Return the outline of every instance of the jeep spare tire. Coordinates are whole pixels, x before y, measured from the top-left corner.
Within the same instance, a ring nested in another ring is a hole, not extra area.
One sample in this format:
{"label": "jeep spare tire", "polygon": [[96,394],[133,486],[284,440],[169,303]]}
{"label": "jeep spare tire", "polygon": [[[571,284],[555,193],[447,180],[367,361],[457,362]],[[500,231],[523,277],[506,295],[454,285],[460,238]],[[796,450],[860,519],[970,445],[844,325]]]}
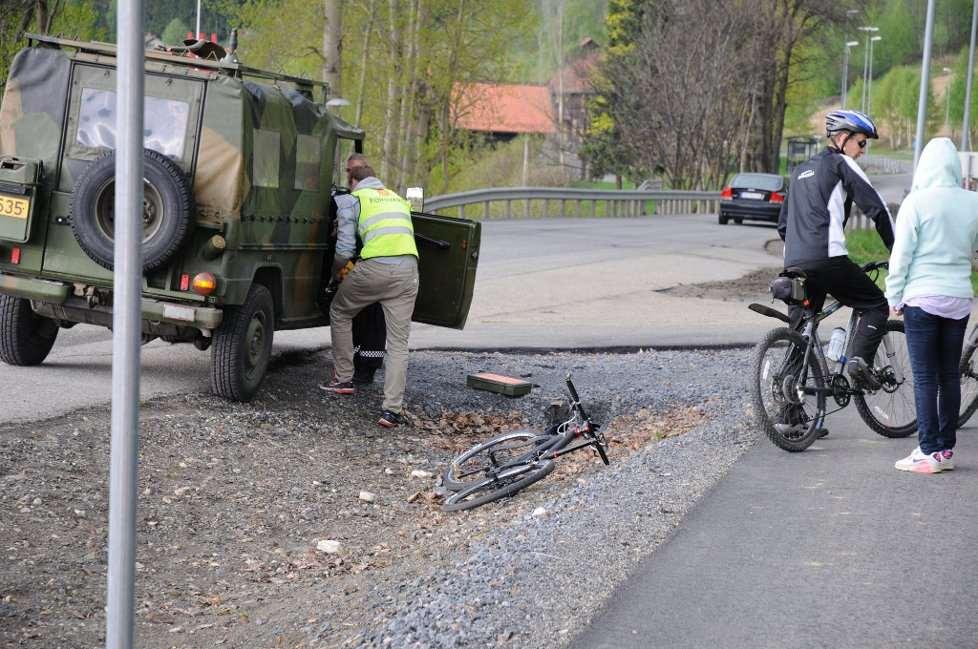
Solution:
{"label": "jeep spare tire", "polygon": [[[142,223],[143,229],[141,244],[144,272],[163,266],[185,242],[190,232],[193,209],[190,183],[178,165],[161,153],[146,149],[143,155],[144,171]],[[74,184],[71,213],[71,227],[78,244],[93,261],[108,269],[113,269],[114,254],[115,188],[115,151],[96,158]]]}

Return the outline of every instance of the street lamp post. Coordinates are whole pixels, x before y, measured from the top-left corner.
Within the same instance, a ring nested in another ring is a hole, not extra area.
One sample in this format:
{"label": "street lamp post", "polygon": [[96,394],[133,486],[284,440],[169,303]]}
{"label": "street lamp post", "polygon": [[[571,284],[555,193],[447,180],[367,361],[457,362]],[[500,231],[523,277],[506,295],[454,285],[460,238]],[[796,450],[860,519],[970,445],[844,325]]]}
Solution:
{"label": "street lamp post", "polygon": [[866,87],[866,108],[864,112],[868,115],[871,111],[871,90],[873,75],[873,43],[883,40],[881,36],[873,36],[870,40],[869,63],[869,72]]}
{"label": "street lamp post", "polygon": [[[944,129],[948,129],[949,123],[950,87],[951,83],[949,79],[945,87],[945,95],[944,99],[945,103],[945,116]],[[946,66],[941,68],[945,75],[952,73],[952,69]]]}
{"label": "street lamp post", "polygon": [[870,34],[879,31],[879,28],[874,26],[862,26],[857,29],[866,33],[866,46],[864,52],[863,84],[861,102],[861,111],[866,113],[867,95],[867,83],[869,72],[869,57],[871,45]]}
{"label": "street lamp post", "polygon": [[[845,43],[843,65],[842,84],[840,98],[841,96],[841,107],[845,110],[847,103],[848,70],[849,64],[849,60],[850,48],[858,45],[857,41],[847,41]],[[846,12],[846,19],[847,17],[845,37],[848,38],[848,20],[853,18],[861,10],[855,9],[848,9]]]}
{"label": "street lamp post", "polygon": [[858,45],[858,41],[847,41],[845,44],[842,80],[841,97],[841,107],[845,110],[847,102],[847,84],[848,86],[847,76],[849,64],[849,49]]}
{"label": "street lamp post", "polygon": [[970,116],[972,89],[973,84],[976,38],[976,25],[978,25],[978,0],[973,4],[973,12],[970,36],[969,57],[968,62],[962,133],[960,151],[968,151],[970,148]]}

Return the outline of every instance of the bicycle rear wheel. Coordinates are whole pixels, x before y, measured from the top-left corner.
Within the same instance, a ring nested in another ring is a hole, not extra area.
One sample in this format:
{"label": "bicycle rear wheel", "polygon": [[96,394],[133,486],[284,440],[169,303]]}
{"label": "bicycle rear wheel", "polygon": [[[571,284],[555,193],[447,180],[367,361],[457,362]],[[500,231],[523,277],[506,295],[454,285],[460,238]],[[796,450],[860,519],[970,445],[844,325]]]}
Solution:
{"label": "bicycle rear wheel", "polygon": [[[805,363],[806,341],[801,335],[789,328],[777,328],[767,333],[752,351],[752,377],[751,392],[754,414],[757,424],[774,444],[787,451],[800,452],[812,444],[820,433],[819,427],[825,412],[824,380],[816,358],[811,354]],[[774,427],[782,424],[781,431]]]}
{"label": "bicycle rear wheel", "polygon": [[[484,442],[475,445],[452,460],[443,473],[442,486],[452,491],[459,491],[468,486],[481,482],[491,475],[491,471],[514,464],[523,463],[531,457],[533,452],[540,445],[539,433],[527,430],[519,430],[499,435]],[[545,439],[552,439],[548,434]]]}
{"label": "bicycle rear wheel", "polygon": [[[884,343],[879,346],[873,364],[873,370],[881,380],[882,388],[872,392],[862,392],[854,395],[854,401],[860,416],[869,427],[880,435],[890,438],[900,438],[912,435],[917,428],[913,378],[903,321],[889,320],[886,324],[888,336],[893,348],[893,357],[888,359]],[[897,367],[903,378],[902,382],[897,382]]]}
{"label": "bicycle rear wheel", "polygon": [[976,359],[976,345],[970,344],[965,346],[962,356],[960,367],[961,379],[961,405],[958,426],[962,428],[978,409],[978,359]]}
{"label": "bicycle rear wheel", "polygon": [[513,494],[545,477],[554,470],[555,464],[553,460],[534,460],[522,464],[510,467],[502,471],[498,476],[486,479],[470,485],[448,497],[442,507],[443,511],[457,511],[471,509]]}

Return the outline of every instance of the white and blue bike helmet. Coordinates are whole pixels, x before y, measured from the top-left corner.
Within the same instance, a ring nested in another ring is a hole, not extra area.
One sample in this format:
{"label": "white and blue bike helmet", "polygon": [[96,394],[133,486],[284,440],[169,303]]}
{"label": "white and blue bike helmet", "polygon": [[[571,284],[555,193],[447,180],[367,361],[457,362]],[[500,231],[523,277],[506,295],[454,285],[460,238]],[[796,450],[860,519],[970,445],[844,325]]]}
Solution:
{"label": "white and blue bike helmet", "polygon": [[830,137],[837,132],[844,131],[852,133],[861,133],[870,139],[879,139],[878,131],[875,124],[869,116],[859,111],[845,110],[830,111],[826,117],[826,135]]}

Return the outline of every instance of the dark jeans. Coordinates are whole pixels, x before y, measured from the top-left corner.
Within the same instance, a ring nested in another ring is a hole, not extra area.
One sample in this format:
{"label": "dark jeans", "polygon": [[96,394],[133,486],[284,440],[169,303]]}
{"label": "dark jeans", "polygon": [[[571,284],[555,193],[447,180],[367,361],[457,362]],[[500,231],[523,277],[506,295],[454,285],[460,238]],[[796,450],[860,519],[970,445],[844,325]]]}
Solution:
{"label": "dark jeans", "polygon": [[821,310],[827,293],[843,304],[859,312],[859,319],[852,337],[851,356],[860,356],[871,367],[877,350],[886,332],[885,327],[889,312],[887,301],[878,286],[847,256],[839,256],[823,260],[798,264],[792,267],[804,270],[807,277],[806,289],[814,311]]}
{"label": "dark jeans", "polygon": [[968,318],[955,320],[933,315],[918,307],[906,306],[904,310],[904,322],[914,381],[919,445],[922,452],[928,454],[941,450],[954,448],[960,404],[960,379],[959,366]]}

